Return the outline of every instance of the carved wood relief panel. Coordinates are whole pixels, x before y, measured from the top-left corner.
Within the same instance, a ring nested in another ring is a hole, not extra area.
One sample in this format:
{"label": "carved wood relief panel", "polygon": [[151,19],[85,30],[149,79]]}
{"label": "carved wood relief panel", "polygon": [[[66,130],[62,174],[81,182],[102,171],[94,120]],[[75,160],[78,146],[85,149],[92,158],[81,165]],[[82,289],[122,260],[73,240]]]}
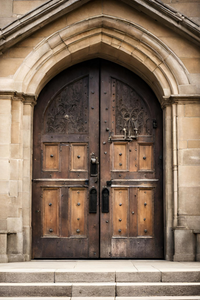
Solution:
{"label": "carved wood relief panel", "polygon": [[80,79],[65,86],[50,102],[46,110],[44,120],[44,132],[47,133],[74,134],[83,133],[88,133],[88,86],[89,82],[88,80],[88,76]]}

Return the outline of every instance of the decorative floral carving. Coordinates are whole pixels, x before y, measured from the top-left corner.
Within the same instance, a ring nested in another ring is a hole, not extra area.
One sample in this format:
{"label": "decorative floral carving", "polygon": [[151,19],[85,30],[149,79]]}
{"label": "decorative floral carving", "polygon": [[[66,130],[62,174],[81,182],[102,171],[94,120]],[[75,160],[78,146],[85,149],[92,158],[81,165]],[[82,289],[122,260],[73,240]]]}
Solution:
{"label": "decorative floral carving", "polygon": [[51,102],[48,107],[45,114],[44,124],[46,133],[66,133],[70,134],[79,133],[86,133],[88,130],[88,77],[84,77],[84,78],[72,83],[67,86],[58,94],[56,96]]}
{"label": "decorative floral carving", "polygon": [[120,81],[116,80],[116,134],[120,135],[124,134],[123,130],[125,129],[128,136],[135,135],[135,130],[137,127],[137,134],[142,135],[152,135],[152,122],[148,110],[144,101],[136,92],[136,91],[129,86]]}

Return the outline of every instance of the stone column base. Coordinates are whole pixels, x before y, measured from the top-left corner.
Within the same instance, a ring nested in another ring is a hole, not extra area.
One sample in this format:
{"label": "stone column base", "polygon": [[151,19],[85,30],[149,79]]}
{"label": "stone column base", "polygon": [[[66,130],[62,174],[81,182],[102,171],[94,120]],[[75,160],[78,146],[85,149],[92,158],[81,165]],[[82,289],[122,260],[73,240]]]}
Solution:
{"label": "stone column base", "polygon": [[195,236],[192,230],[189,230],[183,227],[177,227],[174,231],[174,240],[175,250],[173,260],[176,261],[195,261]]}

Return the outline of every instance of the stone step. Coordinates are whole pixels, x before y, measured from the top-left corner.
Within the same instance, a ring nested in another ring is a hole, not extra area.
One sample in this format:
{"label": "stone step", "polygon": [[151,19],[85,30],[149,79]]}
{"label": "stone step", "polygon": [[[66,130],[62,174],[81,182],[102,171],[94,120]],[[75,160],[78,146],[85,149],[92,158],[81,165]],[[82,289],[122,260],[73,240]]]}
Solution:
{"label": "stone step", "polygon": [[100,282],[102,283],[0,283],[0,295],[4,297],[89,297],[139,297],[162,296],[200,296],[200,283],[161,283],[152,283],[148,282],[140,283],[106,283]]}
{"label": "stone step", "polygon": [[[157,297],[153,296],[155,297],[86,297],[88,298],[82,297],[62,297],[59,299],[64,300],[88,300],[86,299],[93,300],[199,300],[200,298],[200,296],[170,296]],[[52,298],[46,297],[22,297],[24,298],[20,298],[22,300],[56,300],[59,298],[57,297],[50,297]],[[20,297],[0,297],[0,300],[19,300]]]}
{"label": "stone step", "polygon": [[157,270],[153,271],[136,272],[130,271],[113,271],[108,272],[104,271],[97,272],[91,271],[86,272],[66,270],[40,270],[36,269],[30,270],[19,270],[12,269],[8,270],[0,270],[0,282],[11,283],[32,283],[36,282],[41,283],[41,282],[45,283],[78,282],[200,282],[200,271],[161,271]]}

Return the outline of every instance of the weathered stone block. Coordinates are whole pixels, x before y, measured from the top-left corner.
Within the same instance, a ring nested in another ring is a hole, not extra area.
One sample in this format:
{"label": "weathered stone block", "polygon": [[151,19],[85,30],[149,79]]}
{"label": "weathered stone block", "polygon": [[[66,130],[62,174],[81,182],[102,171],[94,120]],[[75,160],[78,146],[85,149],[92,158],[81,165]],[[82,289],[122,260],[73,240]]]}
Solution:
{"label": "weathered stone block", "polygon": [[196,215],[200,215],[200,200],[199,202],[200,196],[200,187],[180,187],[179,190],[179,213],[181,214]]}
{"label": "weathered stone block", "polygon": [[192,230],[188,230],[180,228],[178,228],[174,230],[174,240],[175,248],[174,261],[194,261],[195,259],[195,237]]}
{"label": "weathered stone block", "polygon": [[22,15],[30,11],[46,2],[46,0],[32,1],[29,0],[25,1],[14,1],[13,4],[13,13],[16,14]]}
{"label": "weathered stone block", "polygon": [[115,282],[115,272],[73,272],[64,270],[60,270],[55,272],[55,282]]}
{"label": "weathered stone block", "polygon": [[184,149],[179,151],[179,164],[182,165],[188,165],[192,166],[193,165],[195,166],[200,165],[200,149]]}
{"label": "weathered stone block", "polygon": [[200,166],[179,166],[179,186],[182,187],[199,187],[200,185],[200,180],[199,182],[200,174]]}
{"label": "weathered stone block", "polygon": [[114,297],[115,295],[115,283],[74,283],[72,287],[72,293],[73,297],[94,297],[92,296],[99,297]]}
{"label": "weathered stone block", "polygon": [[[188,104],[186,105],[185,106],[185,117],[200,117],[200,104]],[[200,72],[200,69],[199,70]]]}
{"label": "weathered stone block", "polygon": [[6,17],[4,16],[8,17],[12,16],[12,12],[13,14],[12,10],[13,0],[0,0],[0,8],[1,6],[0,13],[0,17]]}
{"label": "weathered stone block", "polygon": [[13,197],[17,197],[18,195],[18,181],[16,180],[10,180],[10,196]]}
{"label": "weathered stone block", "polygon": [[0,176],[0,180],[9,180],[10,176],[10,165],[9,160],[0,160],[0,171],[1,169]]}
{"label": "weathered stone block", "polygon": [[22,219],[20,218],[12,218],[8,217],[7,220],[7,228],[8,232],[22,232]]}
{"label": "weathered stone block", "polygon": [[188,143],[188,148],[199,148],[200,150],[200,140],[189,140]]}
{"label": "weathered stone block", "polygon": [[7,234],[6,232],[4,233],[0,233],[0,255],[6,255],[7,253]]}
{"label": "weathered stone block", "polygon": [[161,273],[160,271],[150,272],[152,271],[144,272],[126,272],[118,271],[120,272],[116,272],[116,282],[160,282],[161,280]]}
{"label": "weathered stone block", "polygon": [[54,297],[70,297],[72,293],[72,288],[71,284],[65,283],[60,283],[55,284],[49,283],[23,283],[25,284],[19,283],[1,283],[0,286],[0,293],[2,297]]}
{"label": "weathered stone block", "polygon": [[0,274],[0,282],[11,283],[32,283],[40,282],[44,283],[49,282],[53,283],[54,281],[54,272],[53,272],[50,270],[44,270],[40,271],[36,270],[24,270],[17,269],[19,270],[5,271],[1,271]]}
{"label": "weathered stone block", "polygon": [[12,75],[14,75],[17,70],[22,63],[23,61],[23,59],[19,58],[18,59],[14,58],[5,58],[0,60],[0,76],[2,77],[6,77]]}
{"label": "weathered stone block", "polygon": [[10,145],[6,144],[2,144],[4,145],[0,145],[0,157],[3,158],[9,158],[10,156]]}

